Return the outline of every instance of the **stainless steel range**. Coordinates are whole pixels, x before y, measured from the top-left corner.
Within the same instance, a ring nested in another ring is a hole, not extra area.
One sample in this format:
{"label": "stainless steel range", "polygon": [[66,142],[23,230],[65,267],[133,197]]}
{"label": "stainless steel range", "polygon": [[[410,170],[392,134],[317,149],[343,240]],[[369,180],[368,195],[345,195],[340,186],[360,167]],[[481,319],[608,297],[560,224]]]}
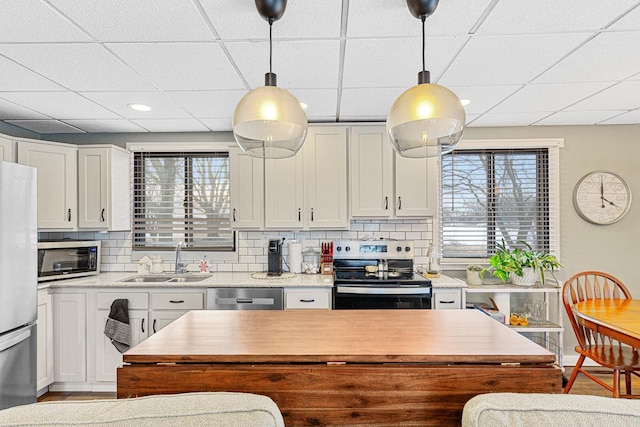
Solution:
{"label": "stainless steel range", "polygon": [[414,260],[413,242],[386,240],[356,241],[334,241],[334,276],[333,305],[334,309],[431,309],[431,281],[413,272]]}

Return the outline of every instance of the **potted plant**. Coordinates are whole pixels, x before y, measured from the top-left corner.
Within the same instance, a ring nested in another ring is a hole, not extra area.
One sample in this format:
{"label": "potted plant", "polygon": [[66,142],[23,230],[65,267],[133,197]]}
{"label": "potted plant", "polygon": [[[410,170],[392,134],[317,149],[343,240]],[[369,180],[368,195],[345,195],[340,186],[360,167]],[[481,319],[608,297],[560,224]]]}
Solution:
{"label": "potted plant", "polygon": [[490,258],[489,262],[491,266],[485,270],[499,278],[505,283],[509,278],[513,284],[526,286],[530,286],[535,283],[537,275],[539,274],[541,283],[545,284],[545,271],[549,271],[553,277],[554,270],[563,267],[555,256],[545,253],[537,252],[527,243],[523,241],[518,241],[526,248],[519,248],[507,249],[503,239],[502,244],[496,244],[497,249],[496,253]]}
{"label": "potted plant", "polygon": [[479,265],[471,264],[466,267],[466,272],[467,284],[472,285],[482,285],[483,281],[482,280],[481,274],[483,271],[483,267]]}

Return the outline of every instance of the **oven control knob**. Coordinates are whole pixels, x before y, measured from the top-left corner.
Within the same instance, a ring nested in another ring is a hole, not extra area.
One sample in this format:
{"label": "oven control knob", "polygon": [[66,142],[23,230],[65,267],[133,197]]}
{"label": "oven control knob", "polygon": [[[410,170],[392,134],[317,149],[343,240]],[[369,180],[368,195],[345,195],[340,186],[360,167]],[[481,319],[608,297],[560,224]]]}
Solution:
{"label": "oven control knob", "polygon": [[412,249],[408,246],[406,246],[405,249],[406,252],[408,252]]}
{"label": "oven control knob", "polygon": [[399,252],[402,251],[402,247],[401,246],[397,246],[396,250]]}
{"label": "oven control knob", "polygon": [[339,246],[335,249],[339,252],[343,249],[341,248],[343,247]]}
{"label": "oven control knob", "polygon": [[351,249],[349,246],[346,246],[345,249],[345,251],[349,252]]}

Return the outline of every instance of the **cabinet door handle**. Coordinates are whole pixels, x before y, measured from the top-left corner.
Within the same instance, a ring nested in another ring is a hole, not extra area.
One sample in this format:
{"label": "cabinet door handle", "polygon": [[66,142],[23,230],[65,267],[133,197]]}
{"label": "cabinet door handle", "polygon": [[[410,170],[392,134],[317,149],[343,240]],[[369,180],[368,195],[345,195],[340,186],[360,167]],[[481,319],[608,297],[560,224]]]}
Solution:
{"label": "cabinet door handle", "polygon": [[68,209],[67,217],[67,221],[70,222],[71,222],[71,209]]}
{"label": "cabinet door handle", "polygon": [[232,219],[233,217],[233,222],[236,222],[236,208],[233,208]]}
{"label": "cabinet door handle", "polygon": [[300,223],[301,219],[301,208],[298,208],[298,220]]}
{"label": "cabinet door handle", "polygon": [[101,211],[101,215],[100,220],[101,222],[105,222],[104,213],[105,213],[105,209],[103,208]]}
{"label": "cabinet door handle", "polygon": [[184,303],[184,300],[170,300],[169,302],[173,304],[179,304]]}
{"label": "cabinet door handle", "polygon": [[400,210],[402,206],[401,198],[399,195],[398,200],[398,210]]}
{"label": "cabinet door handle", "polygon": [[385,196],[384,200],[385,202],[385,208],[383,209],[388,210],[388,196]]}
{"label": "cabinet door handle", "polygon": [[156,325],[157,319],[154,319],[153,322],[153,333],[154,333],[158,332],[156,330]]}
{"label": "cabinet door handle", "polygon": [[311,208],[310,213],[311,221],[314,221],[314,210],[315,209]]}
{"label": "cabinet door handle", "polygon": [[300,299],[299,301],[302,303],[311,303],[315,302],[315,299]]}
{"label": "cabinet door handle", "polygon": [[141,332],[144,333],[145,331],[144,325],[145,321],[144,317],[141,321]]}

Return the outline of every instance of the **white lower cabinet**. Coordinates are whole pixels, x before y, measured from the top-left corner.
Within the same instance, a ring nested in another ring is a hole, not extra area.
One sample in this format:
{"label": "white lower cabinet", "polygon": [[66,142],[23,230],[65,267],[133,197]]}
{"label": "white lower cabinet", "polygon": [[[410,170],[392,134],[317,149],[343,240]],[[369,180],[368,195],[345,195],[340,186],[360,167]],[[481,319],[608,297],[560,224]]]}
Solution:
{"label": "white lower cabinet", "polygon": [[297,288],[284,288],[284,303],[285,309],[332,309],[332,288]]}
{"label": "white lower cabinet", "polygon": [[15,162],[15,141],[4,137],[0,136],[0,161]]}
{"label": "white lower cabinet", "polygon": [[53,341],[53,306],[52,297],[47,290],[39,290],[38,295],[37,320],[37,390],[41,390],[54,382]]}
{"label": "white lower cabinet", "polygon": [[52,298],[53,304],[53,314],[54,382],[85,382],[87,377],[86,365],[87,343],[86,337],[87,313],[87,293],[63,294],[53,294]]}
{"label": "white lower cabinet", "polygon": [[459,309],[463,308],[463,294],[462,289],[458,288],[432,288],[432,309]]}

